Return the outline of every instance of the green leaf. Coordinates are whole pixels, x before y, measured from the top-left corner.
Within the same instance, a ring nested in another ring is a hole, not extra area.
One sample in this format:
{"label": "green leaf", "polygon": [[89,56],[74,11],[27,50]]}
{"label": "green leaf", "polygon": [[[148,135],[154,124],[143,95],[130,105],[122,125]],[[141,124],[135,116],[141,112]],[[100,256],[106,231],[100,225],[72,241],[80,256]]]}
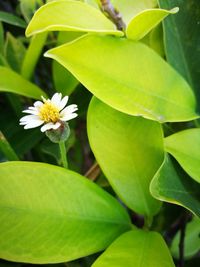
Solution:
{"label": "green leaf", "polygon": [[0,54],[3,53],[4,49],[4,31],[2,23],[0,21]]}
{"label": "green leaf", "polygon": [[48,34],[49,33],[40,33],[42,34],[37,34],[37,35],[32,37],[28,48],[27,50],[22,64],[21,73],[24,78],[29,80],[31,79],[36,65],[38,61],[41,54],[43,48],[45,44]]}
{"label": "green leaf", "polygon": [[165,56],[164,46],[163,39],[163,32],[162,25],[160,24],[150,32],[149,37],[149,46],[157,52],[160,56],[164,58]]}
{"label": "green leaf", "polygon": [[7,12],[1,11],[0,12],[0,21],[16,26],[23,28],[26,28],[27,25],[26,25],[25,21],[18,17],[14,15]]}
{"label": "green leaf", "polygon": [[[75,89],[79,82],[69,71],[57,62],[55,61],[54,60],[52,65],[53,71],[53,77],[55,88],[58,92],[60,92],[64,95],[70,95]],[[64,43],[72,41],[78,37],[79,37],[83,34],[79,32],[59,32],[58,37],[57,44],[60,45]]]}
{"label": "green leaf", "polygon": [[0,151],[4,153],[3,154],[7,157],[6,158],[11,161],[14,160],[19,160],[18,156],[17,155],[9,143],[6,139],[2,132],[0,130]]}
{"label": "green leaf", "polygon": [[200,148],[199,150],[200,144],[200,129],[193,128],[195,129],[190,129],[179,132],[165,138],[165,143],[166,151],[176,158],[176,159],[185,171],[194,179],[198,182],[200,183]]}
{"label": "green leaf", "polygon": [[26,80],[15,72],[8,68],[0,66],[0,92],[8,92],[17,94],[35,99],[40,99],[42,94],[45,98],[46,95],[47,94],[38,87],[32,83]]}
{"label": "green leaf", "polygon": [[88,121],[87,125],[89,141],[94,154],[103,171],[114,189],[127,206],[138,213],[148,216],[151,216],[158,212],[161,203],[157,201],[149,194],[149,185],[151,180],[163,161],[163,139],[161,127],[159,123],[147,120],[137,117],[130,116],[115,110],[94,98],[90,105],[88,113]]}
{"label": "green leaf", "polygon": [[108,19],[97,9],[85,3],[79,1],[69,0],[64,1],[60,0],[48,3],[40,8],[34,15],[26,30],[26,35],[29,36],[45,31],[73,31],[90,32],[94,32],[118,35],[119,36],[123,36],[123,32],[117,30],[114,24]]}
{"label": "green leaf", "polygon": [[31,19],[36,9],[42,5],[42,0],[20,0],[20,8],[23,15],[26,21],[29,22]]}
{"label": "green leaf", "polygon": [[170,14],[175,14],[177,13],[179,9],[178,8],[174,8],[170,10],[158,9],[151,9],[145,10],[141,12],[134,17],[132,19],[129,23],[126,29],[126,32],[127,38],[134,40],[140,40],[162,21],[165,18]]}
{"label": "green leaf", "polygon": [[166,245],[161,235],[156,232],[151,232],[135,229],[128,232],[119,237],[96,261],[91,267],[120,267],[124,266],[129,267],[175,267],[172,258]]}
{"label": "green leaf", "polygon": [[[165,42],[166,54],[168,62],[187,80],[194,90],[199,104],[200,102],[200,80],[199,71],[200,59],[199,55],[200,45],[200,32],[199,21],[200,5],[200,1],[192,0],[188,2],[184,0],[159,0],[160,7],[163,8],[169,9],[176,5],[180,7],[180,12],[175,16],[171,16],[167,18],[164,22],[164,30]],[[198,109],[200,110],[200,105],[198,105]]]}
{"label": "green leaf", "polygon": [[86,178],[74,172],[55,166],[41,163],[25,162],[11,162],[0,164],[0,226],[1,230],[0,241],[0,257],[7,260],[34,263],[48,263],[65,262],[91,254],[106,248],[112,241],[122,233],[130,229],[130,223],[128,215],[122,206],[111,196]]}
{"label": "green leaf", "polygon": [[11,33],[8,32],[6,38],[5,49],[4,53],[7,61],[10,67],[14,70],[19,73],[21,71],[21,67],[26,51],[26,49],[22,42],[18,39],[14,37]]}
{"label": "green leaf", "polygon": [[[185,237],[184,242],[184,258],[188,259],[189,258],[190,258],[196,254],[200,251],[200,236],[199,238],[200,230],[200,219],[196,217],[194,217],[192,221],[187,224],[186,229]],[[178,259],[179,257],[179,250],[180,234],[180,230],[176,235],[172,242],[171,251],[174,257]]]}
{"label": "green leaf", "polygon": [[115,109],[131,115],[142,116],[148,119],[157,120],[161,122],[191,120],[198,117],[195,112],[195,99],[191,89],[182,77],[151,49],[144,44],[123,38],[118,38],[111,36],[101,36],[89,34],[82,37],[72,42],[53,49],[48,51],[45,56],[50,57],[56,60],[64,66],[87,88],[98,98]]}
{"label": "green leaf", "polygon": [[150,191],[155,198],[164,201],[182,206],[194,213],[196,215],[200,217],[200,185],[194,181],[184,173],[184,171],[176,166],[176,169],[173,163],[171,161],[167,154],[165,160],[153,179],[150,186]]}

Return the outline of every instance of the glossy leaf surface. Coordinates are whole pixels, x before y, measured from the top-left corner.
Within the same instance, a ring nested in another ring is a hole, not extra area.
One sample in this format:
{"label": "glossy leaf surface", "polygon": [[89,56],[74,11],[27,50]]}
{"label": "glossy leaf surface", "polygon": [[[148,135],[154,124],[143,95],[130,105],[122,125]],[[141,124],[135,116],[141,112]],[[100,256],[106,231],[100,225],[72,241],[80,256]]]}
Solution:
{"label": "glossy leaf surface", "polygon": [[26,30],[26,35],[29,36],[40,32],[47,31],[71,31],[94,32],[112,34],[120,36],[124,36],[122,32],[117,30],[114,24],[102,14],[102,12],[91,6],[85,3],[78,1],[72,0],[68,0],[64,1],[60,0],[58,1],[53,1],[41,7],[34,15]]}
{"label": "glossy leaf surface", "polygon": [[0,164],[0,226],[1,230],[0,241],[0,257],[4,259],[15,261],[35,263],[49,263],[64,262],[94,253],[105,248],[117,237],[122,233],[130,228],[130,223],[128,215],[122,206],[111,196],[86,178],[74,172],[62,168],[47,164],[26,162],[11,162]]}
{"label": "glossy leaf surface", "polygon": [[195,108],[195,99],[191,89],[184,79],[153,51],[144,44],[130,40],[108,36],[100,36],[99,35],[86,35],[73,42],[48,51],[45,55],[56,60],[64,66],[89,90],[98,98],[112,107],[127,114],[135,115],[162,122],[169,121],[179,121],[190,120],[196,117]]}
{"label": "glossy leaf surface", "polygon": [[194,128],[195,129],[190,129],[179,132],[165,138],[165,145],[167,152],[168,152],[173,156],[174,156],[179,163],[186,172],[193,178],[198,182],[200,183],[200,133],[200,129]]}
{"label": "glossy leaf surface", "polygon": [[[159,0],[160,7],[163,8],[169,9],[175,6],[179,6],[180,10],[177,15],[173,16],[169,16],[164,22],[164,30],[165,42],[166,54],[168,62],[185,78],[192,87],[196,95],[199,104],[200,104],[200,79],[199,72],[200,59],[199,55],[200,45],[200,30],[199,23],[200,5],[200,1],[192,0],[188,1],[182,0]],[[200,110],[200,105],[198,106],[198,110]]]}
{"label": "glossy leaf surface", "polygon": [[47,94],[34,84],[24,79],[24,78],[8,68],[0,66],[0,92],[8,92],[17,94],[35,99],[40,99],[41,97],[41,95],[46,96],[46,95]]}
{"label": "glossy leaf surface", "polygon": [[160,203],[153,198],[152,197],[149,192],[149,185],[151,180],[163,161],[163,140],[161,127],[159,123],[147,120],[137,117],[130,116],[113,109],[95,98],[91,102],[88,114],[88,121],[87,126],[89,139],[91,147],[96,158],[107,178],[116,192],[127,206],[138,213],[149,216],[154,215],[159,209]]}
{"label": "glossy leaf surface", "polygon": [[166,156],[165,160],[153,179],[150,186],[150,190],[153,196],[159,200],[164,201],[182,206],[186,208],[195,214],[200,217],[200,185],[191,179],[190,177],[186,175],[182,169],[175,167],[168,156]]}
{"label": "glossy leaf surface", "polygon": [[158,9],[148,9],[141,12],[134,17],[133,18],[129,23],[126,29],[126,32],[127,38],[134,40],[140,40],[162,21],[164,18],[171,14],[173,14],[177,13],[179,9],[175,8],[170,10]]}
{"label": "glossy leaf surface", "polygon": [[161,235],[155,232],[148,232],[141,230],[134,229],[134,230],[128,232],[119,237],[96,261],[91,267],[120,267],[124,266],[129,267],[175,267],[172,258],[166,245]]}

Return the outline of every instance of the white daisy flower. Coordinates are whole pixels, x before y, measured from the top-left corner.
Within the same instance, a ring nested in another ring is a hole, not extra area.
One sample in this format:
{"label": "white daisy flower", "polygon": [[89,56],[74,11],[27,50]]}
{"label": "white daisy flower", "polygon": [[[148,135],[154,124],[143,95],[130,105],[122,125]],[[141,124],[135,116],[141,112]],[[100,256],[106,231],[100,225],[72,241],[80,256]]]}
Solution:
{"label": "white daisy flower", "polygon": [[36,101],[33,106],[23,111],[25,113],[31,114],[25,116],[20,119],[20,125],[24,125],[24,129],[28,129],[33,128],[40,126],[43,124],[45,124],[41,127],[41,131],[44,132],[51,129],[58,129],[62,124],[62,122],[65,122],[70,120],[78,116],[78,114],[74,112],[78,110],[78,108],[76,104],[72,104],[66,107],[65,107],[68,101],[68,96],[65,96],[62,100],[62,94],[60,93],[55,93],[51,99],[46,99],[42,97],[43,102],[41,101]]}

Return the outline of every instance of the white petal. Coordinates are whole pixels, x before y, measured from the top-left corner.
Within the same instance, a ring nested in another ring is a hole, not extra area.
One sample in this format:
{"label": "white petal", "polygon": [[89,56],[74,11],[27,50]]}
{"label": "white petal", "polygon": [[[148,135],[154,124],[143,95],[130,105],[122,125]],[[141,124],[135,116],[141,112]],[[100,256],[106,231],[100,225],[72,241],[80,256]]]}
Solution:
{"label": "white petal", "polygon": [[62,94],[60,93],[55,93],[51,99],[52,104],[53,104],[58,108],[59,108],[62,96]]}
{"label": "white petal", "polygon": [[59,120],[64,121],[68,121],[78,116],[78,114],[76,113],[70,113],[65,115]]}
{"label": "white petal", "polygon": [[66,108],[62,110],[60,114],[61,116],[61,117],[74,112],[78,110],[78,106],[75,104],[73,104],[66,107]]}
{"label": "white petal", "polygon": [[41,131],[44,132],[51,129],[55,129],[59,128],[60,124],[60,122],[58,122],[55,124],[51,122],[49,123],[48,123],[41,127]]}
{"label": "white petal", "polygon": [[43,104],[43,102],[41,101],[37,101],[34,103],[34,107],[41,107]]}
{"label": "white petal", "polygon": [[22,117],[20,120],[20,122],[23,122],[28,121],[28,122],[32,120],[40,120],[38,116],[34,115],[29,115]]}
{"label": "white petal", "polygon": [[28,109],[26,110],[21,111],[24,113],[35,115],[38,115],[40,113],[38,112],[40,111],[36,110],[31,109],[33,110]]}
{"label": "white petal", "polygon": [[61,101],[59,107],[59,111],[63,109],[66,105],[68,101],[69,97],[67,96],[65,96]]}
{"label": "white petal", "polygon": [[35,120],[30,122],[24,126],[24,129],[28,129],[37,127],[43,124],[43,121]]}

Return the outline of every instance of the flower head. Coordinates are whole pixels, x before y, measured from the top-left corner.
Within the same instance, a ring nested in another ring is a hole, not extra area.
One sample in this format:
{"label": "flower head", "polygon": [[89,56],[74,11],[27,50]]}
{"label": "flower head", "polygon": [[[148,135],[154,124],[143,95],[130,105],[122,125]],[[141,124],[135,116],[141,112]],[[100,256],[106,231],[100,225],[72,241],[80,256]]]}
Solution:
{"label": "flower head", "polygon": [[44,132],[51,129],[55,130],[59,128],[63,123],[64,122],[68,121],[78,116],[78,115],[74,112],[78,110],[78,108],[76,104],[68,105],[70,106],[65,107],[68,101],[68,96],[65,96],[62,100],[62,94],[60,93],[55,93],[51,99],[46,99],[42,96],[42,101],[36,101],[33,106],[23,111],[25,113],[31,114],[25,116],[20,119],[20,125],[24,125],[24,129],[28,129],[37,127],[43,125],[41,128],[41,131]]}

